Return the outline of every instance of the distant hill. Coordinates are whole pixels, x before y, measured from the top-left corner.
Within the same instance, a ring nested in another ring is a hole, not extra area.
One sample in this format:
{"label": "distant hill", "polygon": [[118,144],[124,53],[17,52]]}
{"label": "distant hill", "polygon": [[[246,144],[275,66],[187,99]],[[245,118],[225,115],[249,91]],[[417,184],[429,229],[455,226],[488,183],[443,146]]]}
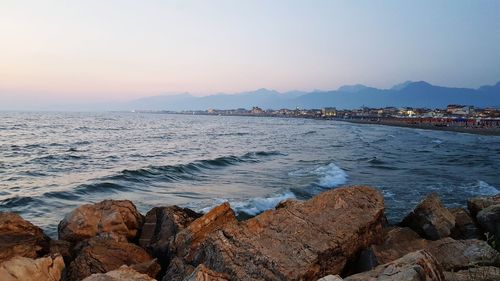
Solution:
{"label": "distant hill", "polygon": [[254,91],[235,94],[217,94],[201,97],[196,97],[185,93],[180,95],[148,97],[113,106],[113,108],[128,109],[159,110],[205,110],[209,108],[220,109],[247,108],[258,106],[265,109],[294,108],[312,108],[335,107],[344,109],[357,108],[362,106],[375,107],[393,106],[398,107],[406,106],[417,107],[442,108],[450,104],[463,104],[481,107],[500,107],[500,82],[490,86],[483,86],[478,89],[444,87],[432,85],[424,81],[413,82],[408,81],[387,89],[379,89],[358,84],[340,87],[338,90],[306,92],[295,91],[283,93],[267,89],[261,89]]}

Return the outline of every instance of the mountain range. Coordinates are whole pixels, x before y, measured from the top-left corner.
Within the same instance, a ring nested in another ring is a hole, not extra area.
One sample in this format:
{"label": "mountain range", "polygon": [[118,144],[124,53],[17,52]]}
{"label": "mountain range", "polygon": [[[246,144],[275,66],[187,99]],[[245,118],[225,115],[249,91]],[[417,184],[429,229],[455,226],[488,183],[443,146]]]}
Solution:
{"label": "mountain range", "polygon": [[110,105],[111,109],[130,110],[205,110],[209,108],[222,109],[249,108],[256,106],[266,109],[293,108],[312,108],[335,107],[341,109],[350,109],[364,106],[373,107],[385,107],[389,106],[400,107],[406,106],[413,107],[442,108],[450,104],[457,104],[472,105],[478,107],[500,107],[500,82],[491,86],[483,86],[477,89],[444,87],[432,85],[424,81],[414,82],[408,81],[387,89],[379,89],[358,84],[354,85],[343,86],[336,90],[326,91],[317,90],[310,92],[294,91],[281,93],[273,90],[265,89],[259,89],[255,91],[232,94],[217,94],[199,97],[185,93],[174,95],[164,95],[147,97],[123,103]]}

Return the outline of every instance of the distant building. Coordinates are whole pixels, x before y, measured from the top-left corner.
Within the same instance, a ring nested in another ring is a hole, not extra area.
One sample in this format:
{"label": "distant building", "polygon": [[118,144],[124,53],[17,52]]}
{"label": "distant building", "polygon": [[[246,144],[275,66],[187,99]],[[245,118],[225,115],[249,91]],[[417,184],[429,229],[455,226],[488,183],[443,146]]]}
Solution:
{"label": "distant building", "polygon": [[257,114],[255,115],[263,114],[264,112],[264,110],[259,107],[253,107],[251,111],[252,114]]}
{"label": "distant building", "polygon": [[337,116],[337,111],[335,107],[326,107],[321,110],[321,115],[324,117],[333,117]]}
{"label": "distant building", "polygon": [[453,104],[447,106],[447,114],[454,115],[469,115],[473,113],[474,112],[474,108],[473,106],[459,105],[453,105]]}

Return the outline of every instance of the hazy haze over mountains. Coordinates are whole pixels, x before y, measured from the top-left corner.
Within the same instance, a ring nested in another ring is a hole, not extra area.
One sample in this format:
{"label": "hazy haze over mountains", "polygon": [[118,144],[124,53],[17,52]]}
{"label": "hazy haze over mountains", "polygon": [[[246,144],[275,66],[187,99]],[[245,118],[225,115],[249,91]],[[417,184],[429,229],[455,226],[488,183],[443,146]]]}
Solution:
{"label": "hazy haze over mountains", "polygon": [[116,104],[100,105],[109,109],[120,110],[205,110],[209,108],[223,109],[250,108],[255,105],[266,109],[293,108],[314,108],[333,107],[349,109],[363,106],[374,107],[382,107],[391,106],[400,107],[404,106],[438,108],[445,107],[449,104],[460,104],[473,105],[479,107],[500,106],[500,82],[491,86],[483,86],[478,89],[444,87],[432,85],[424,81],[414,82],[408,81],[397,85],[389,89],[379,89],[362,85],[342,86],[338,90],[305,92],[295,91],[280,93],[276,91],[267,89],[261,89],[254,91],[235,94],[217,94],[201,97],[197,97],[186,93],[170,96],[155,96],[143,98],[124,103]]}

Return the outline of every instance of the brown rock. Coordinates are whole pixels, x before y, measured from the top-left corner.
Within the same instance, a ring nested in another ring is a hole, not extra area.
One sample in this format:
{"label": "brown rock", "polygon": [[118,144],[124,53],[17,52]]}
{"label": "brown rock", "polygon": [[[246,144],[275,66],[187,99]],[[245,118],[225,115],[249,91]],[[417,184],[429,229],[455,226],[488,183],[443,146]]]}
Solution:
{"label": "brown rock", "polygon": [[71,243],[67,241],[61,240],[51,240],[50,243],[49,253],[52,255],[59,255],[63,257],[65,262],[69,264],[69,263],[72,259],[71,247]]}
{"label": "brown rock", "polygon": [[324,277],[323,277],[317,280],[318,281],[343,281],[343,279],[338,275],[329,275]]}
{"label": "brown rock", "polygon": [[478,213],[483,209],[493,205],[500,204],[500,194],[496,194],[498,195],[490,196],[486,196],[471,198],[467,201],[467,205],[469,210],[472,217],[475,218]]}
{"label": "brown rock", "polygon": [[434,257],[429,253],[425,251],[416,251],[408,254],[392,262],[381,265],[370,271],[349,276],[343,279],[346,281],[445,281],[442,270]]}
{"label": "brown rock", "polygon": [[15,256],[21,256],[31,258],[37,258],[47,253],[49,249],[49,242],[50,240],[39,227],[35,226],[18,215],[14,213],[6,212],[0,212],[0,263],[7,260]]}
{"label": "brown rock", "polygon": [[121,242],[106,238],[93,238],[77,246],[80,249],[77,256],[70,264],[68,270],[68,275],[71,280],[81,280],[90,275],[96,273],[105,273],[109,271],[117,269],[123,265],[133,265],[152,261],[152,258],[145,250],[138,246],[127,242]]}
{"label": "brown rock", "polygon": [[57,281],[61,280],[62,274],[64,267],[64,262],[62,256],[46,257],[35,259],[17,256],[0,264],[0,280],[5,281]]}
{"label": "brown rock", "polygon": [[446,281],[496,281],[500,280],[500,268],[496,267],[488,266],[485,267],[478,266],[472,267],[466,270],[462,270],[455,272],[450,272],[448,271],[444,272],[445,278]]}
{"label": "brown rock", "polygon": [[371,256],[375,260],[372,264],[382,264],[390,262],[416,250],[425,250],[432,254],[445,270],[458,270],[463,269],[475,264],[492,265],[497,264],[500,260],[500,254],[490,247],[485,241],[473,239],[465,240],[455,240],[451,238],[446,238],[435,241],[429,241],[418,237],[417,234],[406,228],[395,228],[388,231],[382,244],[370,246]]}
{"label": "brown rock", "polygon": [[65,216],[65,217],[59,224],[58,229],[59,239],[74,242],[80,241],[97,236],[110,237],[118,241],[131,241],[137,238],[138,234],[143,222],[143,217],[137,210],[134,204],[127,200],[106,200],[99,203],[82,205]]}
{"label": "brown rock", "polygon": [[183,258],[188,262],[192,261],[193,253],[194,252],[199,249],[200,243],[204,241],[206,237],[228,225],[236,225],[237,221],[236,217],[229,204],[226,202],[214,208],[206,214],[195,220],[184,229],[176,235],[174,243],[175,252],[179,256]]}
{"label": "brown rock", "polygon": [[401,226],[405,226],[411,228],[424,238],[432,240],[437,240],[449,236],[455,225],[455,218],[451,212],[445,207],[439,199],[436,193],[432,193],[422,200],[412,212],[405,217],[401,223]]}
{"label": "brown rock", "polygon": [[184,261],[178,257],[174,257],[171,261],[167,271],[165,275],[162,280],[163,281],[181,281],[183,280],[193,272],[195,268],[192,266],[188,264],[184,263]]}
{"label": "brown rock", "polygon": [[175,206],[170,206],[168,207],[162,207],[154,208],[147,213],[144,222],[139,240],[139,244],[150,252],[153,256],[167,261],[170,259],[169,248],[170,244],[177,233],[185,228],[196,219],[203,215],[186,208],[182,208]]}
{"label": "brown rock", "polygon": [[451,237],[455,239],[478,239],[483,238],[480,231],[474,222],[472,218],[467,210],[463,208],[453,208],[448,210],[454,215],[455,219],[455,226],[452,230]]}
{"label": "brown rock", "polygon": [[[265,212],[244,222],[226,224],[222,229],[207,236],[200,244],[188,257],[193,257],[193,264],[203,263],[214,271],[227,273],[230,280],[314,280],[329,274],[337,274],[342,271],[346,263],[354,258],[360,250],[381,239],[384,206],[382,196],[373,188],[358,186],[354,187],[339,188],[325,192],[307,201],[283,205],[277,210]],[[195,221],[186,230],[196,223]]]}
{"label": "brown rock", "polygon": [[212,271],[202,264],[201,264],[196,267],[196,268],[188,277],[183,280],[186,281],[228,281],[227,276],[224,274]]}
{"label": "brown rock", "polygon": [[140,273],[145,274],[152,277],[156,277],[161,270],[161,266],[158,264],[157,259],[153,259],[153,260],[141,263],[131,265],[130,268],[131,268]]}
{"label": "brown rock", "polygon": [[492,205],[485,208],[478,213],[476,218],[483,231],[488,234],[489,237],[494,236],[491,238],[495,239],[495,243],[500,246],[500,204],[496,205]]}
{"label": "brown rock", "polygon": [[140,273],[129,267],[125,266],[121,266],[121,267],[115,270],[105,273],[101,273],[93,274],[83,280],[84,281],[156,281],[156,280],[145,274]]}

